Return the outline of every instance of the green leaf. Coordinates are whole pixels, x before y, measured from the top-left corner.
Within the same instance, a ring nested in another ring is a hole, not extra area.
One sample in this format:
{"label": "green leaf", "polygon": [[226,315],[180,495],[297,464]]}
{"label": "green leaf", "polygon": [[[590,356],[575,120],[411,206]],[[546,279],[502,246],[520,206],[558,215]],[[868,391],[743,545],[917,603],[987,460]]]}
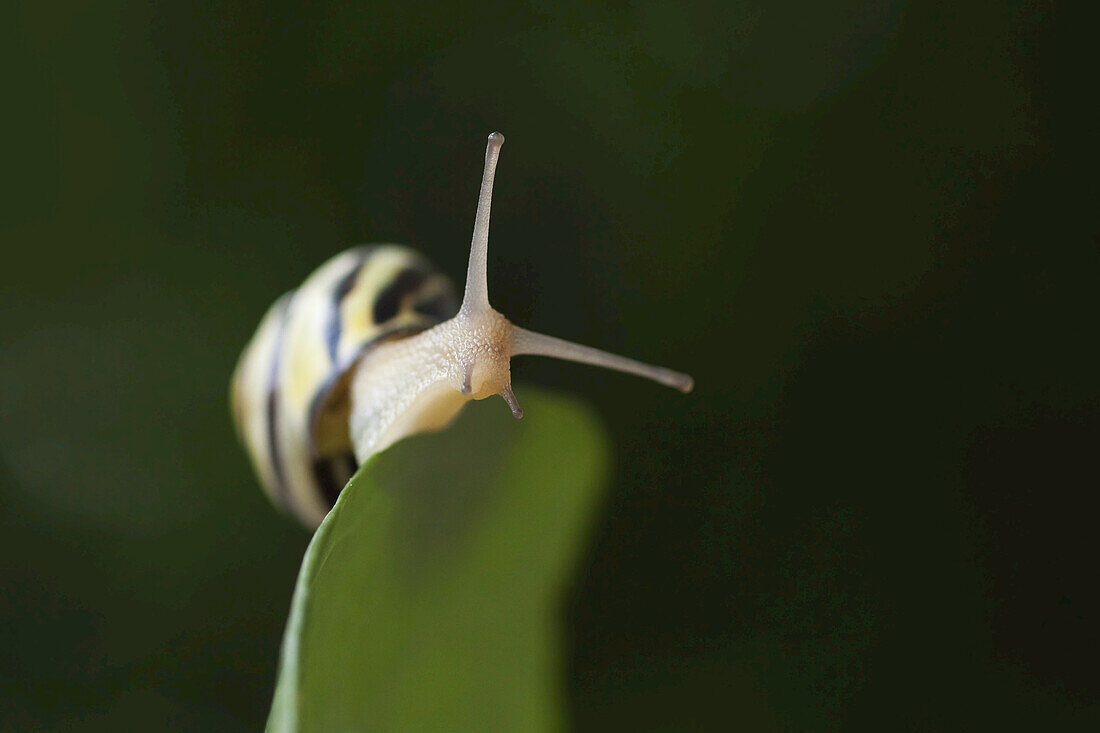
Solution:
{"label": "green leaf", "polygon": [[593,515],[602,497],[608,452],[606,436],[593,412],[574,400],[524,387],[519,393],[527,417],[517,422],[498,399],[472,403],[448,430],[404,440],[362,466],[310,543],[299,575],[283,645],[280,671],[268,731],[369,730],[551,730],[564,728],[561,609],[564,591],[583,551]]}

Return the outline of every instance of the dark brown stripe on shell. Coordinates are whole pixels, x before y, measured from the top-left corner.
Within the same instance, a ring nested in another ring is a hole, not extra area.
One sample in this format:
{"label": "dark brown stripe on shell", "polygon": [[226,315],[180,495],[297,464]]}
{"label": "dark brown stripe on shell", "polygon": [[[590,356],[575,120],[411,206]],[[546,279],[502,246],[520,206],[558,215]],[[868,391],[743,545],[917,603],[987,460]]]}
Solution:
{"label": "dark brown stripe on shell", "polygon": [[429,274],[422,269],[412,268],[405,268],[399,272],[387,286],[377,295],[373,305],[373,319],[375,324],[382,324],[396,316],[400,310],[403,299],[408,295],[420,288]]}
{"label": "dark brown stripe on shell", "polygon": [[348,453],[333,457],[316,459],[313,464],[313,472],[327,511],[333,507],[340,493],[359,467],[353,453]]}
{"label": "dark brown stripe on shell", "polygon": [[281,363],[288,315],[293,293],[286,293],[277,304],[280,309],[278,316],[279,320],[267,384],[266,424],[269,454],[275,481],[275,492],[278,498],[278,504],[288,510],[292,510],[287,482],[278,444],[278,439],[276,426],[279,412],[278,386],[277,382],[279,369]]}
{"label": "dark brown stripe on shell", "polygon": [[341,307],[343,300],[354,286],[363,267],[374,251],[375,247],[360,247],[355,250],[356,258],[356,263],[345,276],[340,279],[334,286],[332,294],[330,315],[326,327],[326,343],[332,364],[337,364],[337,352],[341,334],[343,329]]}
{"label": "dark brown stripe on shell", "polygon": [[448,320],[457,314],[460,304],[456,296],[450,292],[445,292],[425,300],[415,301],[412,305],[413,310],[434,320],[441,322]]}

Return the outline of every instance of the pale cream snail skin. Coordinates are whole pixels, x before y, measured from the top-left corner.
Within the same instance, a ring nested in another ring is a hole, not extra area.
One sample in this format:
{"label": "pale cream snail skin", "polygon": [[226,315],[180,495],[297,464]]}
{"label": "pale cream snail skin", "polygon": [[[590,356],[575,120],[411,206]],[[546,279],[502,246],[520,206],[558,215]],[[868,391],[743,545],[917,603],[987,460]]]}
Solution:
{"label": "pale cream snail skin", "polygon": [[517,419],[524,415],[511,386],[511,358],[519,355],[539,355],[594,365],[642,376],[687,393],[694,387],[691,376],[516,327],[489,304],[486,274],[490,210],[496,167],[504,137],[495,131],[488,138],[463,300],[452,317],[443,318],[454,306],[449,283],[413,251],[391,245],[347,251],[322,266],[299,290],[276,302],[243,354],[233,379],[234,414],[239,432],[268,494],[309,526],[317,526],[356,467],[405,436],[445,427],[469,400],[501,395]]}

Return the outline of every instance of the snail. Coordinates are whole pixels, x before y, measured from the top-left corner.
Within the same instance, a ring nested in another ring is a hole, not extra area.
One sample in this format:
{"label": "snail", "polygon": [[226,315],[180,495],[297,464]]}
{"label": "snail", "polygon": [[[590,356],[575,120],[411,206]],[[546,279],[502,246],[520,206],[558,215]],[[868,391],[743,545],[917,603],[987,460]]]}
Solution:
{"label": "snail", "polygon": [[399,245],[360,246],[337,255],[319,267],[297,290],[284,295],[268,310],[239,360],[231,384],[232,412],[239,436],[269,497],[309,527],[317,527],[359,465],[405,436],[447,426],[467,401],[501,395],[516,418],[524,414],[511,388],[510,358],[522,355],[539,355],[604,367],[641,376],[688,393],[694,380],[683,374],[520,328],[489,305],[486,269],[490,210],[496,166],[504,137],[496,132],[489,134],[463,298],[459,303],[452,283],[417,252]]}

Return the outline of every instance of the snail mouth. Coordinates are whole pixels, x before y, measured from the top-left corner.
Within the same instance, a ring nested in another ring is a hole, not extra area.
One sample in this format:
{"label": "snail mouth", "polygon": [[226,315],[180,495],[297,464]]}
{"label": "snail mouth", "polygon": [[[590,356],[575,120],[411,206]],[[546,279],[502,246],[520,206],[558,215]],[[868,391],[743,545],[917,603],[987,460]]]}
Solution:
{"label": "snail mouth", "polygon": [[468,365],[464,365],[462,383],[459,389],[460,393],[470,399],[483,399],[499,394],[507,403],[515,419],[521,419],[524,414],[512,390],[509,382],[505,382],[500,388],[494,391],[487,380],[481,383],[476,393],[472,389],[473,368]]}
{"label": "snail mouth", "polygon": [[510,364],[507,356],[502,356],[494,350],[486,348],[468,356],[462,361],[453,385],[463,395],[470,399],[481,400],[498,394],[503,395],[504,390],[508,388],[510,383]]}
{"label": "snail mouth", "polygon": [[470,382],[470,374],[468,370],[465,373],[463,382],[460,393],[468,399],[474,399],[478,400],[497,395],[501,396],[507,404],[513,415],[516,419],[520,419],[525,415],[509,384],[504,385],[499,391],[495,392],[484,388],[484,384],[474,395]]}

